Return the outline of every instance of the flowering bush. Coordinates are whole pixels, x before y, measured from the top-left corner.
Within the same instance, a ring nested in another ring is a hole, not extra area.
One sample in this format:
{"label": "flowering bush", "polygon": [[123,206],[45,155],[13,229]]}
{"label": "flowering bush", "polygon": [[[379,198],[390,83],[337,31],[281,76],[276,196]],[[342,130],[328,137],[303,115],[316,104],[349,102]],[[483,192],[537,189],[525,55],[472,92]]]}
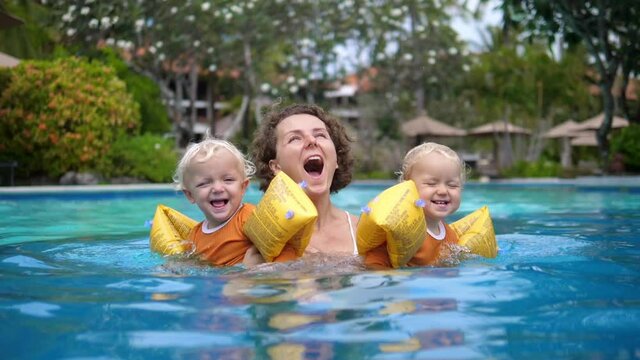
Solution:
{"label": "flowering bush", "polygon": [[117,78],[114,70],[99,63],[91,63],[74,57],[47,61],[26,61],[0,75],[3,90],[0,94],[0,159],[19,161],[18,174],[23,177],[43,175],[56,178],[68,171],[88,171],[110,167],[108,153],[113,142],[123,136],[137,134],[140,126],[140,117],[138,105],[127,92],[124,83]]}

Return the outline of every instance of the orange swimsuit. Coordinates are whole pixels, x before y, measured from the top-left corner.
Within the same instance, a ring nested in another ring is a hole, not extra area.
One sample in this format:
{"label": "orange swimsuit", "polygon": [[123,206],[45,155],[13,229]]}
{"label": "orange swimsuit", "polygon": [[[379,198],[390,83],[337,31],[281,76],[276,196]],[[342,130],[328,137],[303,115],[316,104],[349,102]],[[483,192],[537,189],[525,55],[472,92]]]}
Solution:
{"label": "orange swimsuit", "polygon": [[[188,236],[189,240],[193,241],[195,248],[195,254],[215,266],[232,266],[241,263],[244,259],[246,251],[253,245],[249,238],[244,233],[243,228],[244,224],[255,209],[255,205],[246,203],[245,202],[227,222],[218,228],[204,232],[203,227],[206,221],[198,223],[191,231]],[[282,252],[274,261],[287,261],[295,258],[295,252],[286,245]]]}
{"label": "orange swimsuit", "polygon": [[216,266],[231,266],[241,263],[248,248],[252,246],[251,242],[242,230],[244,224],[256,207],[251,204],[243,204],[239,210],[223,225],[212,232],[205,233],[202,228],[206,220],[197,224],[191,231],[188,237],[195,244],[195,254],[202,259],[207,261]]}
{"label": "orange swimsuit", "polygon": [[[406,266],[411,267],[434,265],[442,256],[443,243],[458,244],[458,237],[451,227],[443,222],[441,222],[441,230],[445,231],[444,237],[439,240],[429,233],[421,246],[413,257],[409,261]],[[374,269],[391,268],[392,266],[387,252],[386,243],[368,252],[365,256],[364,262],[366,266]]]}

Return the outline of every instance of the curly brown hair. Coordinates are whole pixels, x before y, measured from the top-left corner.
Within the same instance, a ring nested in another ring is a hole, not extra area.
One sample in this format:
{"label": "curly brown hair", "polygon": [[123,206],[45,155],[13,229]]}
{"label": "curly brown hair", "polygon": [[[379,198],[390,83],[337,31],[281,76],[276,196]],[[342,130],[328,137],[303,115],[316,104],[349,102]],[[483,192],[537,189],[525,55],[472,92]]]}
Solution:
{"label": "curly brown hair", "polygon": [[295,104],[281,108],[277,105],[267,114],[256,131],[251,147],[251,157],[256,167],[256,177],[260,179],[260,189],[264,192],[275,176],[268,163],[276,157],[276,146],[277,142],[276,127],[283,120],[293,115],[304,114],[314,116],[324,122],[336,149],[338,167],[334,174],[330,191],[334,193],[347,186],[352,181],[352,170],[354,161],[351,151],[351,145],[353,141],[347,133],[343,125],[335,118],[328,114],[321,108],[315,105],[307,104]]}

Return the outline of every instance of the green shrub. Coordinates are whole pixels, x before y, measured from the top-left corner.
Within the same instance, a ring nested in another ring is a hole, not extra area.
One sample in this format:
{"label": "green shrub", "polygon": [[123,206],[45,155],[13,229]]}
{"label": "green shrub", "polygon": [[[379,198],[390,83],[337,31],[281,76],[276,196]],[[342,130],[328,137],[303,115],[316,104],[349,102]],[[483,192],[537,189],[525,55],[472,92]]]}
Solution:
{"label": "green shrub", "polygon": [[526,177],[530,178],[543,177],[556,177],[560,175],[562,171],[560,164],[559,163],[546,160],[542,160],[535,162],[530,162],[520,161],[510,168],[502,171],[502,175],[508,177]]}
{"label": "green shrub", "polygon": [[17,160],[19,164],[18,175],[22,177],[44,175],[55,178],[69,171],[90,171],[106,167],[107,155],[114,141],[128,134],[135,134],[139,131],[140,121],[138,106],[126,91],[125,84],[116,77],[114,70],[99,63],[92,63],[76,58],[65,58],[52,61],[24,61],[18,66],[10,70],[11,76],[0,96],[0,158]]}
{"label": "green shrub", "polygon": [[117,76],[126,83],[127,90],[133,97],[140,107],[141,123],[141,131],[144,133],[149,132],[159,134],[165,133],[171,130],[171,122],[169,118],[165,107],[161,101],[161,93],[157,84],[147,77],[133,72],[125,62],[112,50],[106,48],[101,51],[99,59],[116,70]]}
{"label": "green shrub", "polygon": [[623,155],[626,170],[631,171],[640,171],[640,125],[632,124],[631,125],[621,130],[620,133],[612,138],[610,153],[613,158],[618,153]]}
{"label": "green shrub", "polygon": [[174,150],[174,144],[173,140],[163,138],[162,136],[150,134],[133,137],[123,137],[115,141],[108,154],[109,161],[105,163],[109,166],[99,169],[101,174],[107,177],[118,177],[127,176],[146,180],[152,182],[171,182],[173,173],[178,160],[176,152]]}

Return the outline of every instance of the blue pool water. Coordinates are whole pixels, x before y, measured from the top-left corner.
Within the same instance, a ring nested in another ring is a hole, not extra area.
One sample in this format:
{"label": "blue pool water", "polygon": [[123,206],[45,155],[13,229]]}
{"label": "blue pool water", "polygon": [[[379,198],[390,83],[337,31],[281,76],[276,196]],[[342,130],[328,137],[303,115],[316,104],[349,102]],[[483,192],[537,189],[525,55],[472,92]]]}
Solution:
{"label": "blue pool water", "polygon": [[[16,194],[0,192],[0,348],[5,359],[190,359],[194,358],[269,359],[486,359],[640,359],[640,186],[632,185],[602,187],[558,184],[469,184],[464,192],[463,205],[452,221],[484,205],[489,205],[501,250],[497,259],[470,257],[451,267],[405,269],[385,272],[361,271],[348,259],[336,260],[317,259],[315,268],[293,267],[287,271],[263,269],[247,272],[240,268],[217,269],[178,259],[166,259],[148,250],[148,225],[158,203],[163,203],[200,220],[197,208],[170,190],[107,192]],[[355,213],[386,186],[353,185],[334,196],[340,206]],[[261,194],[251,187],[246,201],[256,203]]]}

